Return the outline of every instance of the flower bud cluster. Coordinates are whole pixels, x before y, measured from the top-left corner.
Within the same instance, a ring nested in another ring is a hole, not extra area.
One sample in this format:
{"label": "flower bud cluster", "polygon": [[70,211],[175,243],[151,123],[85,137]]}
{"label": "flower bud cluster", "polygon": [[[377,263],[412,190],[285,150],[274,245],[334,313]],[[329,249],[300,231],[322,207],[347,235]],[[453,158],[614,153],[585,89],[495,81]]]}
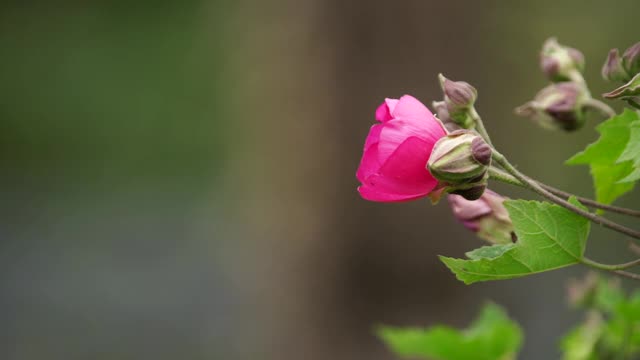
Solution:
{"label": "flower bud cluster", "polygon": [[584,57],[579,50],[559,44],[555,38],[550,38],[544,44],[540,56],[540,65],[544,73],[553,83],[538,92],[534,99],[515,109],[517,115],[529,118],[546,129],[573,131],[582,127],[586,119],[586,113],[591,96],[582,76],[585,63]]}

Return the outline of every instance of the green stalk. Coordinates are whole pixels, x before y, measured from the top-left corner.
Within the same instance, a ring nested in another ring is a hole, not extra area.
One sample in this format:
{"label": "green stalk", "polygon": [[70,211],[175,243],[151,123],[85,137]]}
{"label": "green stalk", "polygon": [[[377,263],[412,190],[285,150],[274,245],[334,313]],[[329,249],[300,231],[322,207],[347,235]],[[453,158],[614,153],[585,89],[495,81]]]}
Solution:
{"label": "green stalk", "polygon": [[598,269],[608,271],[613,271],[624,270],[636,266],[640,265],[640,259],[633,260],[626,263],[610,265],[608,264],[603,264],[584,257],[580,260],[582,264]]}

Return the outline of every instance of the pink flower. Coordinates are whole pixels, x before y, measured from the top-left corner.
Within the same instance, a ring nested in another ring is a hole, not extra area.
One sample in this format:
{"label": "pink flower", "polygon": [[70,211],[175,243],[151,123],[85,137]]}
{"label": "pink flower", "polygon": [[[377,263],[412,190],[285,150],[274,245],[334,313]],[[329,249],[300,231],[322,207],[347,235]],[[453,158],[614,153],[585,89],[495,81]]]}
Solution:
{"label": "pink flower", "polygon": [[405,95],[399,99],[388,99],[376,109],[376,119],[381,122],[372,126],[366,139],[362,158],[356,176],[362,185],[357,188],[362,197],[367,200],[383,202],[396,202],[412,200],[428,195],[437,185],[438,181],[429,173],[426,166],[435,143],[446,134],[440,123],[422,103],[410,95]]}

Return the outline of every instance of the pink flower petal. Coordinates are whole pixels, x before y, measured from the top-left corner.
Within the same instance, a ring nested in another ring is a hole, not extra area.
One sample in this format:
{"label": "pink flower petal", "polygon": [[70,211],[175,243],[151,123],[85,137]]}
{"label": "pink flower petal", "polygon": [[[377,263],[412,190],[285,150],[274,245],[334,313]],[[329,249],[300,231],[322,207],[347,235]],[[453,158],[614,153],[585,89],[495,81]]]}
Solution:
{"label": "pink flower petal", "polygon": [[432,116],[431,118],[420,120],[415,120],[395,119],[384,123],[380,133],[378,150],[379,150],[380,161],[383,162],[409,137],[418,137],[431,145],[424,150],[427,155],[427,159],[432,150],[433,146],[445,133],[440,124]]}
{"label": "pink flower petal", "polygon": [[365,182],[367,178],[378,172],[380,168],[380,164],[378,158],[377,143],[367,148],[363,154],[360,164],[356,173],[356,177],[361,183]]}
{"label": "pink flower petal", "polygon": [[388,202],[405,201],[425,196],[436,187],[437,182],[425,168],[429,153],[428,149],[434,145],[416,137],[410,137],[398,147],[382,166],[377,174],[366,177],[362,186],[357,189],[365,199],[376,201]]}
{"label": "pink flower petal", "polygon": [[412,196],[408,195],[396,194],[385,193],[381,191],[377,188],[365,184],[358,187],[358,191],[362,198],[370,201],[383,202],[401,202],[413,200],[420,198],[424,196],[423,194]]}
{"label": "pink flower petal", "polygon": [[393,117],[391,115],[398,101],[397,99],[386,98],[384,102],[377,108],[376,113],[376,120],[383,122],[390,121]]}
{"label": "pink flower petal", "polygon": [[390,113],[393,114],[395,108],[399,101],[398,99],[386,98],[385,97],[385,102],[388,108]]}
{"label": "pink flower petal", "polygon": [[433,118],[433,114],[429,111],[425,105],[411,95],[403,95],[398,101],[391,112],[392,118],[400,118],[414,120],[422,120],[429,119]]}
{"label": "pink flower petal", "polygon": [[381,124],[376,124],[371,127],[369,132],[365,141],[364,149],[364,153],[370,146],[379,142],[380,134],[383,127],[383,125]]}
{"label": "pink flower petal", "polygon": [[393,178],[395,182],[402,182],[405,189],[410,189],[414,187],[421,193],[428,193],[437,185],[437,181],[426,168],[427,161],[433,144],[416,137],[410,137],[404,142],[403,142],[381,167],[379,173],[389,178]]}

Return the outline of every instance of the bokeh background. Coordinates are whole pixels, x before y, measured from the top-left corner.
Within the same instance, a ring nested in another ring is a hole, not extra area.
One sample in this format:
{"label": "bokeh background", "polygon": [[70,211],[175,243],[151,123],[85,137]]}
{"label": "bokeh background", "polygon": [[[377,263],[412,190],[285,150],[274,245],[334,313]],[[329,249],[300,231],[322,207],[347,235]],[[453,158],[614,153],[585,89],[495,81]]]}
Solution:
{"label": "bokeh background", "polygon": [[[520,359],[557,359],[557,338],[582,317],[565,306],[564,286],[568,277],[583,274],[585,269],[574,268],[508,281],[463,286],[436,258],[440,254],[459,257],[482,243],[453,220],[445,203],[433,207],[426,200],[400,204],[368,203],[357,196],[355,175],[364,139],[381,99],[411,93],[427,103],[441,98],[436,76],[441,71],[452,79],[469,81],[480,90],[478,107],[496,143],[522,170],[556,186],[588,196],[592,191],[587,167],[566,168],[561,163],[597,136],[592,126],[600,119],[591,118],[587,127],[573,135],[545,131],[514,115],[512,109],[532,97],[546,83],[537,68],[537,51],[549,35],[583,51],[587,59],[587,79],[595,95],[611,88],[598,75],[608,49],[637,42],[637,1],[462,1],[384,0],[97,1],[4,1],[0,6],[0,280],[0,358],[10,360],[55,359],[393,359],[371,332],[375,324],[465,326],[487,299],[502,304],[527,332]],[[603,261],[620,258],[626,247],[620,236],[594,228],[589,253]],[[496,184],[494,188],[513,197],[533,195]],[[620,200],[618,204],[638,207],[638,192]]]}

